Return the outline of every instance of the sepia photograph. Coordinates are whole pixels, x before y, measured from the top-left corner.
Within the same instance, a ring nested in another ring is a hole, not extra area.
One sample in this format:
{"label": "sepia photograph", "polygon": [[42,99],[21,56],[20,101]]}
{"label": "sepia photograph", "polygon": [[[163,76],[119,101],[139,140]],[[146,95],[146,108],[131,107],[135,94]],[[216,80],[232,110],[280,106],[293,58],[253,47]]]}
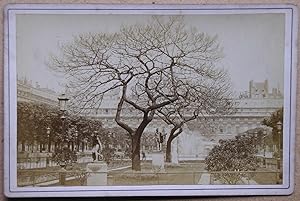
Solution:
{"label": "sepia photograph", "polygon": [[6,9],[6,47],[5,144],[6,194],[13,196],[101,196],[126,195],[140,196],[157,195],[208,195],[287,194],[293,191],[293,149],[295,105],[295,22],[297,18],[295,8],[287,5],[230,7],[226,6],[142,6],[30,5],[10,5]]}

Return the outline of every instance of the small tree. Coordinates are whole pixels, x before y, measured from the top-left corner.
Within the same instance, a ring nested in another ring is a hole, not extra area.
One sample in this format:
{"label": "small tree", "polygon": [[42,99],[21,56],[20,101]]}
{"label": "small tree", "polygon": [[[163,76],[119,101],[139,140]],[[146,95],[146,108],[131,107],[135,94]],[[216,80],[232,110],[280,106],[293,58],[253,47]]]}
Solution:
{"label": "small tree", "polygon": [[166,155],[166,161],[171,163],[171,144],[174,139],[181,134],[183,130],[182,127],[184,124],[200,118],[197,117],[201,117],[205,120],[207,115],[218,115],[218,116],[232,113],[233,111],[234,101],[232,101],[231,96],[230,83],[226,73],[220,71],[218,75],[208,83],[203,82],[200,90],[196,85],[188,90],[184,98],[180,97],[174,104],[165,106],[161,108],[157,109],[157,115],[167,124],[172,126],[167,140]]}
{"label": "small tree", "polygon": [[55,162],[59,165],[63,167],[68,167],[70,166],[77,161],[77,159],[76,152],[71,150],[66,146],[65,146],[61,148],[56,148],[55,152],[54,153],[52,156],[52,160]]}
{"label": "small tree", "polygon": [[[273,141],[277,146],[280,141],[280,145],[282,148],[282,142],[283,144],[282,136],[284,135],[279,135],[279,133],[277,124],[279,121],[282,125],[283,121],[283,108],[281,108],[272,113],[270,117],[267,117],[263,119],[262,124],[263,125],[267,126],[273,129],[272,130]],[[282,130],[281,133],[282,134],[283,134]],[[279,149],[278,146],[277,148]]]}
{"label": "small tree", "polygon": [[231,184],[236,184],[240,181],[242,177],[248,176],[247,174],[238,172],[243,171],[254,171],[258,166],[259,160],[255,155],[256,151],[257,137],[250,135],[246,135],[242,136],[238,136],[234,139],[224,140],[220,140],[218,145],[213,148],[205,160],[206,168],[208,171],[217,172],[221,173],[214,173],[217,179],[224,183]]}

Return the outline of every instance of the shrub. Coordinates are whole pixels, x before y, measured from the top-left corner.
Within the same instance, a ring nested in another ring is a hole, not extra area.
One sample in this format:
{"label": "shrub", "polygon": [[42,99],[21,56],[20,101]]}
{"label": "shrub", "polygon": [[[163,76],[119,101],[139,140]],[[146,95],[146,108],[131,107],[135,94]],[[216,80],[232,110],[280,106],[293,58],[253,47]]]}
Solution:
{"label": "shrub", "polygon": [[215,146],[208,155],[205,160],[206,168],[208,171],[219,172],[221,173],[214,173],[215,178],[219,180],[224,183],[231,184],[236,184],[240,181],[242,177],[247,177],[250,175],[243,172],[246,171],[255,171],[257,168],[259,163],[258,159],[255,155],[256,151],[256,141],[254,136],[246,136],[242,137],[238,136],[234,139],[224,140],[220,140],[219,145]]}
{"label": "shrub", "polygon": [[54,155],[53,153],[52,160],[54,161],[59,165],[63,167],[66,167],[71,165],[78,160],[77,159],[76,153],[75,151],[71,151],[66,145],[65,147],[56,149]]}

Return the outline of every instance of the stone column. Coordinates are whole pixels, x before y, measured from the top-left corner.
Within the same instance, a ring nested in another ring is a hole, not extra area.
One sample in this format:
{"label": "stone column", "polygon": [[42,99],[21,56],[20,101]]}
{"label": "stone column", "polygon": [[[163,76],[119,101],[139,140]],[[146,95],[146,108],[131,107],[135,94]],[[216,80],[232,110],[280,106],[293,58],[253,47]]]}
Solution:
{"label": "stone column", "polygon": [[89,174],[87,178],[87,186],[100,186],[107,185],[107,172],[108,172],[107,168],[107,164],[103,161],[96,161],[92,163],[89,163],[87,166],[87,172],[89,172]]}

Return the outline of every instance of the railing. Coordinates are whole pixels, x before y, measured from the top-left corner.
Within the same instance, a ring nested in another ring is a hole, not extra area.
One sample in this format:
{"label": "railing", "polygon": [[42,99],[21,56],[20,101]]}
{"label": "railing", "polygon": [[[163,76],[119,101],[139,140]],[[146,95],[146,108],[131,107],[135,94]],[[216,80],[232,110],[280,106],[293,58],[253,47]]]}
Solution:
{"label": "railing", "polygon": [[54,186],[61,185],[78,186],[82,185],[81,186],[86,184],[86,179],[89,175],[89,172],[83,171],[68,171],[60,169],[57,169],[57,171],[32,170],[19,170],[17,173],[17,183],[19,187],[30,186]]}
{"label": "railing", "polygon": [[[148,172],[114,171],[112,172],[108,172],[107,177],[107,185],[115,186],[130,185],[193,185],[197,184],[202,185],[210,185],[229,184],[234,185],[236,184],[241,185],[278,184],[280,177],[280,172],[276,171],[237,171],[215,172],[200,171],[180,172]],[[57,169],[57,171],[31,170],[18,170],[17,179],[18,186],[55,186],[59,185],[70,186],[80,186],[87,185],[86,182],[88,177],[99,173],[82,171],[61,171],[61,169]]]}
{"label": "railing", "polygon": [[53,161],[52,161],[51,157],[27,157],[25,158],[18,158],[17,161],[17,168],[20,169],[35,169],[40,168],[53,167],[58,165]]}
{"label": "railing", "polygon": [[[46,157],[44,156],[42,157],[39,156],[35,157],[18,157],[17,160],[17,168],[20,169],[37,169],[51,167],[55,167],[59,165],[54,161],[52,160],[51,156]],[[89,153],[81,153],[77,155],[77,163],[88,163],[92,161],[92,155]]]}

